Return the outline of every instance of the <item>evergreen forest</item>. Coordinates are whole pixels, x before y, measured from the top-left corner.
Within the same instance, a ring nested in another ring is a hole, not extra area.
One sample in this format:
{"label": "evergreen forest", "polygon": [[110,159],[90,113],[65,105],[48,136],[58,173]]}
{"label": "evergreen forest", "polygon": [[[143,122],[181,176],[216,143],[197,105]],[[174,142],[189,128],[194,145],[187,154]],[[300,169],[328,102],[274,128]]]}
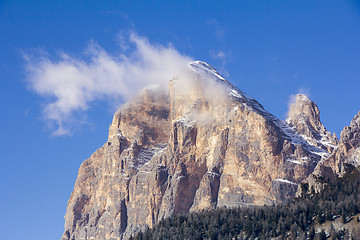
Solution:
{"label": "evergreen forest", "polygon": [[[301,184],[301,197],[294,198],[286,203],[268,206],[251,206],[232,208],[218,208],[213,210],[178,214],[162,220],[151,229],[147,229],[130,238],[134,240],[147,239],[311,239],[360,239],[360,219],[354,216],[360,213],[360,174],[359,169],[351,166],[347,166],[347,173],[343,177],[330,180],[321,178],[317,179],[323,186],[321,191],[317,192],[307,184]],[[332,224],[330,230],[317,230],[317,226],[326,222],[332,222],[336,220],[341,222],[345,225],[351,221],[356,222],[356,227],[351,231],[345,227],[339,229],[335,229]]]}

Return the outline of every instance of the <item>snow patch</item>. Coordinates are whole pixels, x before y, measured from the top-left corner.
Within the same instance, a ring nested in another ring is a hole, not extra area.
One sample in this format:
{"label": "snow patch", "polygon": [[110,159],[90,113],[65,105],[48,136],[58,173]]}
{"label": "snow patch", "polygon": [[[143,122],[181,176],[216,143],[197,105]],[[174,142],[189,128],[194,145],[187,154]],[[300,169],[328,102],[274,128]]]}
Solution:
{"label": "snow patch", "polygon": [[242,103],[245,103],[248,108],[253,109],[259,108],[263,109],[263,108],[257,101],[240,90],[234,86],[219,74],[213,67],[206,63],[201,61],[197,61],[189,63],[190,70],[191,69],[199,75],[208,80],[212,81],[221,85],[225,89],[229,96],[231,96],[237,99]]}
{"label": "snow patch", "polygon": [[[223,86],[228,95],[234,98],[248,110],[256,112],[261,115],[270,122],[274,123],[279,130],[283,133],[285,139],[289,141],[293,144],[297,144],[302,145],[304,149],[322,158],[326,158],[330,156],[328,152],[310,143],[302,136],[296,133],[295,129],[291,127],[289,122],[283,121],[280,120],[264,109],[263,106],[254,99],[243,92],[234,86],[230,83],[217,72],[213,67],[206,63],[201,61],[197,61],[189,63],[189,67],[199,75],[203,77],[208,80],[216,82]],[[303,101],[307,101],[308,99],[305,95],[301,97]],[[323,144],[329,144],[325,140]],[[297,161],[294,158],[293,161]],[[186,123],[190,124],[189,122]]]}
{"label": "snow patch", "polygon": [[205,77],[216,78],[222,81],[228,82],[212,67],[212,66],[204,62],[200,61],[193,61],[195,62],[191,62],[189,65],[191,68]]}
{"label": "snow patch", "polygon": [[180,118],[174,121],[175,122],[181,123],[183,125],[187,127],[192,127],[193,125],[193,120],[189,120],[191,119],[187,117],[183,117],[181,118]]}
{"label": "snow patch", "polygon": [[276,179],[273,181],[277,181],[283,183],[295,185],[299,185],[297,183],[284,179]]}
{"label": "snow patch", "polygon": [[133,163],[133,167],[140,169],[140,167],[146,164],[151,160],[153,156],[159,152],[164,150],[164,147],[154,147],[152,148],[141,148],[136,158]]}
{"label": "snow patch", "polygon": [[212,171],[208,171],[206,174],[211,175],[222,176],[218,173],[216,173]]}

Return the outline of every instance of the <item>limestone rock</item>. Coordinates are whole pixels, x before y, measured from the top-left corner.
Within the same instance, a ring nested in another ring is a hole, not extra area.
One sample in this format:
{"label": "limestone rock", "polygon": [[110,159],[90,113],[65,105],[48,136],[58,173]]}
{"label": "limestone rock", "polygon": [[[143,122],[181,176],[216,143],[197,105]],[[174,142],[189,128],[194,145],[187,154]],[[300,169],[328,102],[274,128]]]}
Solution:
{"label": "limestone rock", "polygon": [[[74,189],[69,200],[65,220],[65,230],[62,239],[124,239],[144,228],[151,227],[163,218],[181,212],[196,211],[224,206],[259,205],[285,201],[295,195],[299,183],[308,178],[324,154],[330,154],[327,148],[323,149],[308,142],[290,126],[269,113],[255,100],[232,85],[222,77],[208,64],[201,62],[189,63],[189,75],[191,79],[172,79],[169,83],[169,91],[166,93],[155,90],[145,90],[116,113],[110,126],[108,141],[81,165]],[[324,133],[316,114],[317,108],[308,109],[304,107],[304,111],[314,111],[315,116],[309,120],[310,125],[320,133]]]}
{"label": "limestone rock", "polygon": [[346,169],[346,163],[356,167],[360,166],[360,111],[352,120],[349,126],[344,127],[343,131],[341,133],[340,143],[339,143],[338,147],[329,158],[324,160],[319,163],[314,172],[315,176],[321,176],[329,178],[332,178],[336,176],[341,176],[345,173]]}
{"label": "limestone rock", "polygon": [[299,134],[310,144],[323,149],[331,153],[337,146],[339,142],[335,135],[331,135],[326,129],[320,120],[320,112],[316,104],[312,101],[304,94],[297,94],[294,103],[290,106],[287,121],[289,125],[293,127],[295,131]]}

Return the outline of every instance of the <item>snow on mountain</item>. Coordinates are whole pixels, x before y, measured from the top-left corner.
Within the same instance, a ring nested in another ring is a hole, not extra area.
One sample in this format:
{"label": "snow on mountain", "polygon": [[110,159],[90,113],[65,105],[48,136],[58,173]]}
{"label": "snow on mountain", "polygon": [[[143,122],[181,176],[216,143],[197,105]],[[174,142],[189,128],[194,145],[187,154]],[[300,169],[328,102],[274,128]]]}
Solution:
{"label": "snow on mountain", "polygon": [[[229,96],[231,96],[237,100],[237,101],[242,103],[250,110],[257,112],[269,121],[275,124],[278,128],[283,134],[287,140],[294,144],[298,144],[302,145],[309,151],[321,157],[322,158],[326,158],[330,156],[330,153],[324,149],[320,148],[319,145],[313,144],[314,141],[317,141],[323,145],[335,148],[337,146],[327,138],[325,134],[323,134],[324,137],[319,140],[314,139],[313,141],[307,136],[303,134],[299,134],[289,120],[284,121],[280,120],[270,113],[264,109],[262,105],[253,98],[247,95],[242,91],[233,85],[229,82],[217,72],[215,68],[208,64],[204,62],[200,61],[195,61],[190,63],[189,62],[189,67],[201,77],[219,84],[224,87]],[[304,95],[299,96],[305,101],[308,101],[308,98]]]}

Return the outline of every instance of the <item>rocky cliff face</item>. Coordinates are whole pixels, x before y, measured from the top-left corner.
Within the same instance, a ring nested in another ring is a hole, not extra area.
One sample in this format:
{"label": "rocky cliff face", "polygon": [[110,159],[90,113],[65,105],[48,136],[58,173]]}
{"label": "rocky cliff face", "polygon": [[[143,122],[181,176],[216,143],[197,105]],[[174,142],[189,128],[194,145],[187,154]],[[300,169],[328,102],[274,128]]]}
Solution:
{"label": "rocky cliff face", "polygon": [[[115,115],[109,129],[108,141],[81,165],[76,183],[68,203],[65,219],[65,230],[62,239],[126,239],[131,235],[144,228],[151,227],[163,218],[181,212],[195,211],[225,206],[230,207],[251,204],[258,205],[284,201],[294,196],[301,181],[307,179],[321,159],[330,155],[337,142],[325,129],[320,122],[318,110],[315,104],[296,103],[296,110],[290,111],[289,124],[281,121],[269,113],[256,101],[233,86],[223,78],[208,64],[201,62],[189,63],[190,80],[174,79],[169,82],[169,91],[164,93],[153,89],[144,90],[132,101],[123,106]],[[303,111],[302,117],[296,116],[296,111]]]}
{"label": "rocky cliff face", "polygon": [[330,153],[336,148],[339,142],[336,136],[328,132],[320,120],[320,112],[316,104],[312,101],[304,94],[297,94],[294,103],[290,106],[287,121],[288,124],[310,144],[323,149]]}
{"label": "rocky cliff face", "polygon": [[346,126],[341,133],[340,142],[337,148],[335,149],[330,157],[320,162],[319,163],[314,172],[314,176],[321,176],[329,178],[332,178],[336,176],[342,176],[345,172],[347,164],[357,167],[360,165],[360,111],[353,119],[350,124],[350,126]]}

